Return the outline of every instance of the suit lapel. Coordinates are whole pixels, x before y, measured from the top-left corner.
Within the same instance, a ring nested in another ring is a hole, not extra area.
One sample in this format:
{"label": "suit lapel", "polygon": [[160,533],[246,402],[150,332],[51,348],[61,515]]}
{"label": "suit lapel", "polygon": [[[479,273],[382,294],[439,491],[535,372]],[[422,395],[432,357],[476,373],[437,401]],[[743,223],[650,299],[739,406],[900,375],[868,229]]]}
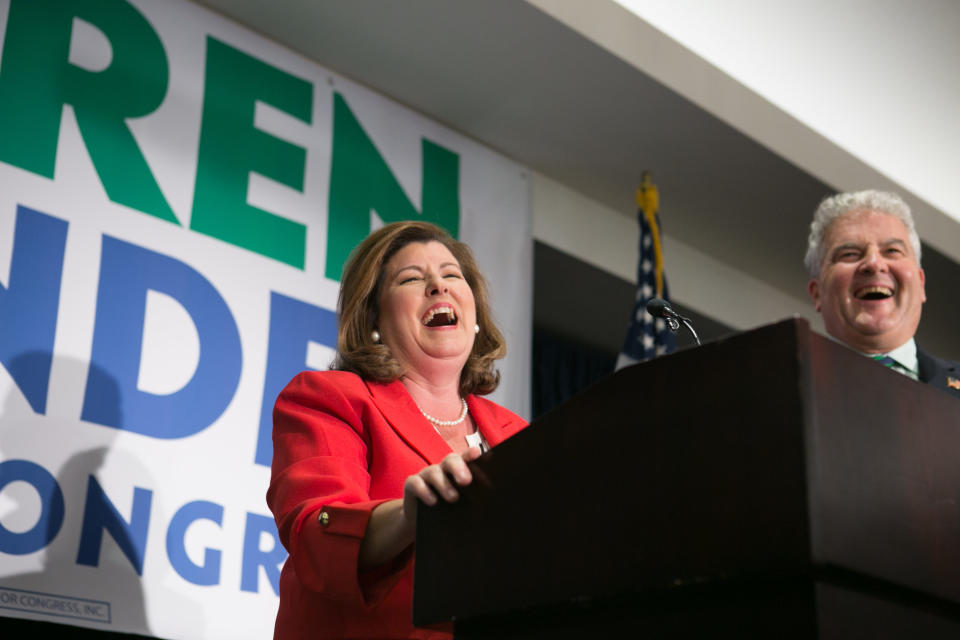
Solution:
{"label": "suit lapel", "polygon": [[921,381],[947,392],[956,397],[960,398],[960,389],[955,387],[960,384],[960,368],[954,363],[937,358],[927,353],[918,347],[917,351],[918,365],[918,376]]}
{"label": "suit lapel", "polygon": [[495,446],[521,429],[525,424],[511,414],[498,414],[492,409],[494,405],[482,401],[471,394],[467,398],[469,410],[480,431],[490,446]]}
{"label": "suit lapel", "polygon": [[935,362],[931,356],[917,346],[918,375],[919,381],[929,384],[933,384],[933,380],[936,376],[936,371],[937,367]]}
{"label": "suit lapel", "polygon": [[403,441],[429,464],[436,464],[452,451],[447,444],[420,412],[415,403],[401,382],[398,380],[391,383],[383,384],[365,381],[374,402],[386,421]]}

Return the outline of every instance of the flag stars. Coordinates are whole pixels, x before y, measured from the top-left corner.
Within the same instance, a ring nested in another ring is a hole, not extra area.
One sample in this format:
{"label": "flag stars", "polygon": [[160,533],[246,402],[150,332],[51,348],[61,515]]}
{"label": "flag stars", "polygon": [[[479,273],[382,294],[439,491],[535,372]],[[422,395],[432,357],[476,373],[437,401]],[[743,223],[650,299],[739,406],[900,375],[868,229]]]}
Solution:
{"label": "flag stars", "polygon": [[641,264],[641,268],[643,272],[649,274],[652,270],[653,265],[649,259],[644,259]]}
{"label": "flag stars", "polygon": [[642,296],[645,300],[653,297],[653,287],[648,283],[644,283],[641,288]]}

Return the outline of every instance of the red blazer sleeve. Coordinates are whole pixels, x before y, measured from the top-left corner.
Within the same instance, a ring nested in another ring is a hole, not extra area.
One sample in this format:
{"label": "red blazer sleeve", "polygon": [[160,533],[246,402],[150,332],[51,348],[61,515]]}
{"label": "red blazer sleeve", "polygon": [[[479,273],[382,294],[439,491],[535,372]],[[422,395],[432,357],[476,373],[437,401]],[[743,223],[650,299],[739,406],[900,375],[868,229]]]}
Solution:
{"label": "red blazer sleeve", "polygon": [[369,498],[370,478],[368,473],[369,437],[365,430],[365,416],[371,410],[366,387],[357,375],[340,372],[304,372],[295,377],[280,394],[274,408],[274,456],[267,502],[276,519],[281,541],[288,551],[299,581],[307,588],[332,598],[365,602],[390,587],[384,583],[370,591],[370,580],[362,580],[357,570],[359,550],[372,509],[384,501]]}

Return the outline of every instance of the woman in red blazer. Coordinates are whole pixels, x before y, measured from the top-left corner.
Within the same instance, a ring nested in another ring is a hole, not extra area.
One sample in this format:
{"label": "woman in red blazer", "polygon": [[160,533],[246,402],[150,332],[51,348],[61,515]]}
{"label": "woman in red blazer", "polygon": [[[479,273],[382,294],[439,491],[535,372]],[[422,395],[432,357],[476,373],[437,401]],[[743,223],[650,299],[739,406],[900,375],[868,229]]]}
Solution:
{"label": "woman in red blazer", "polygon": [[467,463],[525,426],[525,421],[509,411],[478,396],[492,391],[500,380],[493,363],[505,354],[504,339],[491,320],[485,284],[470,250],[438,227],[418,221],[389,224],[368,237],[355,251],[344,270],[339,303],[338,352],[333,372],[302,372],[279,394],[274,411],[274,457],[267,499],[290,557],[282,570],[275,638],[449,638],[449,632],[413,628],[411,620],[414,527],[417,504],[457,500],[457,488],[472,482]]}

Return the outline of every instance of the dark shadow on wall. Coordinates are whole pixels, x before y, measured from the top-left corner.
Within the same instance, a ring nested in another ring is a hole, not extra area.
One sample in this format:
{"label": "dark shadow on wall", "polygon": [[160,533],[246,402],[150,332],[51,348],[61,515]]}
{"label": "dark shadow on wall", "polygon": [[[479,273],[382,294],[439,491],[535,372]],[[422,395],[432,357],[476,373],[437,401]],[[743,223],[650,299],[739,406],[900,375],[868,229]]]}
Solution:
{"label": "dark shadow on wall", "polygon": [[538,417],[562,403],[580,391],[613,372],[617,356],[545,330],[535,328],[533,336],[533,367],[532,384],[533,396],[532,409],[534,418]]}
{"label": "dark shadow on wall", "polygon": [[[62,523],[54,519],[47,519],[47,537],[50,541],[43,551],[42,567],[39,571],[10,575],[0,575],[0,587],[72,598],[83,598],[103,601],[95,585],[107,585],[110,593],[123,593],[123,603],[111,602],[111,617],[114,623],[121,621],[125,628],[148,628],[141,578],[119,547],[133,545],[129,539],[114,540],[104,531],[96,567],[77,564],[81,528],[90,478],[97,476],[119,431],[112,428],[99,428],[94,437],[85,440],[97,442],[97,446],[73,452],[54,475],[64,497],[64,514]],[[0,414],[0,452],[3,461],[19,459],[35,462],[53,473],[42,461],[34,460],[37,452],[58,446],[64,447],[81,423],[78,418],[69,420],[34,413],[23,399],[18,388],[14,388],[4,399]],[[140,635],[108,631],[108,623],[72,619],[36,612],[0,609],[0,632],[4,638],[28,637],[32,634],[74,638],[144,638]],[[11,363],[11,370],[26,371],[37,369],[39,375],[49,375],[50,354],[32,352],[17,356]],[[114,412],[115,424],[120,424],[122,406],[118,384],[103,371],[91,365],[89,375],[97,375],[107,382],[111,397],[101,399]],[[55,367],[80,381],[88,365],[72,359],[57,359]],[[27,614],[31,619],[9,617]],[[14,505],[14,509],[30,508],[25,505]]]}

